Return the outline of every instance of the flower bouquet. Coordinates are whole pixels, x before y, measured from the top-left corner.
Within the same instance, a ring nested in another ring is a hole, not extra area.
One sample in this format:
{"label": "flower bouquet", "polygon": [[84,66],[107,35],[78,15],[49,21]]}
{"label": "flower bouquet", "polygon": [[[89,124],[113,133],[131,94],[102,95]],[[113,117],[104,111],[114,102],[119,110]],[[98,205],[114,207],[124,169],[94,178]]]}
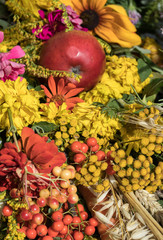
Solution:
{"label": "flower bouquet", "polygon": [[61,239],[70,240],[139,240],[163,240],[163,234],[163,131],[162,102],[163,76],[163,62],[162,47],[163,43],[162,12],[162,0],[153,1],[113,0],[35,0],[31,1],[23,0],[0,0],[0,240],[26,240],[30,239],[45,240]]}

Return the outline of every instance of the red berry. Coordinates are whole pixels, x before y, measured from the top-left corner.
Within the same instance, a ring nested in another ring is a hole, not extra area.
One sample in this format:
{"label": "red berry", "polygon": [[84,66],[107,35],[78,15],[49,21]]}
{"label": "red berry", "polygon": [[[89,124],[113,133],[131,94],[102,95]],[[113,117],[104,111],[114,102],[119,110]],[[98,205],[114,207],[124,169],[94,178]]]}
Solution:
{"label": "red berry", "polygon": [[86,142],[89,147],[94,147],[97,143],[97,142],[96,138],[92,137],[91,137],[87,139]]}
{"label": "red berry", "polygon": [[86,156],[85,155],[81,153],[76,153],[78,154],[75,154],[73,158],[74,162],[79,163],[83,162],[86,158]]}
{"label": "red berry", "polygon": [[85,234],[90,236],[94,234],[95,232],[95,227],[90,225],[88,226],[86,226],[84,231],[85,233]]}
{"label": "red berry", "polygon": [[99,145],[97,144],[93,147],[91,147],[91,151],[94,152],[98,151],[99,149]]}
{"label": "red berry", "polygon": [[83,233],[79,231],[74,231],[73,238],[74,236],[74,240],[82,240],[84,237]]}
{"label": "red berry", "polygon": [[98,157],[98,161],[106,160],[105,159],[105,152],[100,150],[94,154],[98,155],[96,156]]}
{"label": "red berry", "polygon": [[53,231],[53,230],[50,226],[48,229],[48,235],[52,237],[56,237],[57,236],[59,232]]}
{"label": "red berry", "polygon": [[44,240],[52,240],[54,239],[50,236],[45,236],[41,239]]}
{"label": "red berry", "polygon": [[11,216],[13,211],[11,207],[7,205],[5,205],[2,210],[2,214],[6,217]]}
{"label": "red berry", "polygon": [[86,211],[82,211],[81,213],[80,211],[80,215],[83,221],[85,221],[88,217],[88,213]]}
{"label": "red berry", "polygon": [[36,204],[34,204],[30,206],[30,212],[33,214],[39,213],[40,211],[40,207]]}
{"label": "red berry", "polygon": [[20,213],[20,218],[24,221],[28,221],[32,219],[32,215],[30,211],[26,209],[22,209]]}
{"label": "red berry", "polygon": [[26,234],[27,238],[31,239],[35,239],[37,235],[37,233],[35,229],[29,229],[29,227],[26,231]]}
{"label": "red berry", "polygon": [[64,235],[68,233],[68,229],[67,225],[64,225],[63,229],[60,231],[61,232],[59,233]]}
{"label": "red berry", "polygon": [[39,237],[40,236],[45,236],[47,233],[47,229],[46,225],[42,224],[42,225],[37,226],[36,231]]}
{"label": "red berry", "polygon": [[40,225],[43,221],[44,219],[43,214],[39,213],[35,214],[34,214],[32,218],[32,223],[37,223],[35,224]]}
{"label": "red berry", "polygon": [[78,227],[79,223],[81,223],[81,221],[80,217],[74,216],[72,221],[73,225],[73,227]]}
{"label": "red berry", "polygon": [[81,204],[77,204],[77,208],[76,206],[77,212],[79,209],[79,213],[80,212],[84,211],[84,206]]}
{"label": "red berry", "polygon": [[71,215],[68,214],[64,216],[63,221],[64,224],[67,225],[71,224],[73,219]]}
{"label": "red berry", "polygon": [[81,152],[80,148],[81,150],[81,143],[78,141],[76,141],[72,143],[71,146],[71,151],[75,153],[77,153]]}
{"label": "red berry", "polygon": [[37,205],[40,207],[42,207],[46,206],[47,202],[47,199],[43,197],[39,197],[37,200]]}
{"label": "red berry", "polygon": [[84,143],[81,143],[81,148],[80,148],[83,153],[86,153],[88,150],[88,145]]}
{"label": "red berry", "polygon": [[63,217],[63,215],[60,211],[56,211],[52,213],[52,216],[51,216],[54,221],[61,221]]}
{"label": "red berry", "polygon": [[90,217],[89,222],[90,225],[95,227],[98,226],[98,222],[95,218],[91,218]]}
{"label": "red berry", "polygon": [[62,221],[56,221],[58,222],[54,222],[51,227],[52,227],[53,230],[57,232],[59,232],[63,229],[64,225]]}

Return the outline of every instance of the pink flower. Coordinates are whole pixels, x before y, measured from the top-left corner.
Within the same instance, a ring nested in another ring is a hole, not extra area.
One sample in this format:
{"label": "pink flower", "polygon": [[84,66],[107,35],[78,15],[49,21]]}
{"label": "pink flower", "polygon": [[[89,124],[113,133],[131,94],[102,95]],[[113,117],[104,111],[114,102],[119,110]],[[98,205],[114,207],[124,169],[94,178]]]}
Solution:
{"label": "pink flower", "polygon": [[[66,25],[62,16],[64,10],[56,9],[55,10],[47,14],[47,16],[45,16],[45,14],[43,10],[39,10],[40,17],[44,20],[45,18],[45,22],[48,22],[40,29],[39,26],[38,26],[32,30],[32,33],[37,33],[38,29],[39,30],[39,34],[36,34],[36,37],[43,40],[47,40],[52,37],[55,33],[55,32],[59,32],[64,30],[66,29]],[[81,25],[83,22],[76,13],[70,6],[67,6],[66,8],[68,15],[69,19],[73,25],[74,26],[74,30],[79,30],[88,31],[88,29],[87,28],[83,28]],[[40,30],[41,30],[43,31],[40,32]]]}
{"label": "pink flower", "polygon": [[[25,65],[23,64],[21,64],[11,61],[8,60],[13,59],[24,57],[25,53],[20,46],[16,46],[9,51],[10,52],[4,53],[0,53],[0,79],[5,82],[8,79],[12,80],[16,80],[18,76],[19,75],[23,74],[25,70]],[[0,31],[0,43],[3,41],[4,37],[4,33]]]}

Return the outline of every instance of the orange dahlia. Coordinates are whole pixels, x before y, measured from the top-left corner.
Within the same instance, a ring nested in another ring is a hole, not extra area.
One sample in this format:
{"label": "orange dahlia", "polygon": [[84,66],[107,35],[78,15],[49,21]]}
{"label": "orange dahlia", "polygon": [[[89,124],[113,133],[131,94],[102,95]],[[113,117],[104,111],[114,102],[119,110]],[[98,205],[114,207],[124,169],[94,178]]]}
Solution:
{"label": "orange dahlia", "polygon": [[82,91],[85,89],[83,88],[76,88],[76,86],[74,84],[70,83],[65,84],[65,82],[63,78],[60,79],[57,84],[52,76],[50,76],[48,80],[48,85],[51,92],[43,85],[41,85],[41,88],[44,89],[44,92],[47,97],[47,103],[52,102],[54,102],[56,105],[58,107],[64,103],[65,102],[67,106],[67,109],[70,110],[78,103],[84,101],[78,97],[74,97]]}
{"label": "orange dahlia", "polygon": [[105,6],[107,0],[60,0],[63,4],[71,6],[77,13],[83,21],[82,26],[88,29],[101,38],[108,42],[112,43],[116,43],[123,47],[129,48],[133,46],[141,44],[141,38],[135,33],[136,29],[130,20],[125,10],[122,6],[111,4]]}

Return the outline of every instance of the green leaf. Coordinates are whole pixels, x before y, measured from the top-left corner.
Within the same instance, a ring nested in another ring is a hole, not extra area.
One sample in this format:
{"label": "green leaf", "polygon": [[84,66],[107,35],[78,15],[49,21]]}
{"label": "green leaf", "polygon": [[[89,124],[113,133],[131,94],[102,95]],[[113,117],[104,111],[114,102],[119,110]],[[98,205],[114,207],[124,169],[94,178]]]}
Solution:
{"label": "green leaf", "polygon": [[163,200],[158,200],[158,202],[162,207],[163,209]]}
{"label": "green leaf", "polygon": [[137,50],[139,53],[146,54],[150,54],[152,52],[150,50],[142,48],[138,46],[134,46],[133,49],[133,50]]}
{"label": "green leaf", "polygon": [[143,82],[149,77],[149,76],[152,72],[152,71],[148,64],[146,63],[140,58],[139,60],[138,58],[138,72],[142,83]]}
{"label": "green leaf", "polygon": [[32,126],[32,129],[36,130],[38,133],[48,133],[52,132],[58,128],[58,126],[52,123],[49,123],[45,121],[40,121],[42,122],[36,123]]}
{"label": "green leaf", "polygon": [[0,19],[0,25],[3,29],[4,30],[10,25],[7,21]]}
{"label": "green leaf", "polygon": [[135,102],[135,95],[131,94],[123,94],[123,95],[122,99],[126,102],[124,103],[131,104]]}
{"label": "green leaf", "polygon": [[157,95],[158,91],[159,93],[160,91],[163,86],[163,78],[154,78],[156,79],[152,79],[150,83],[143,89],[143,95],[146,95],[147,97],[150,96]]}

